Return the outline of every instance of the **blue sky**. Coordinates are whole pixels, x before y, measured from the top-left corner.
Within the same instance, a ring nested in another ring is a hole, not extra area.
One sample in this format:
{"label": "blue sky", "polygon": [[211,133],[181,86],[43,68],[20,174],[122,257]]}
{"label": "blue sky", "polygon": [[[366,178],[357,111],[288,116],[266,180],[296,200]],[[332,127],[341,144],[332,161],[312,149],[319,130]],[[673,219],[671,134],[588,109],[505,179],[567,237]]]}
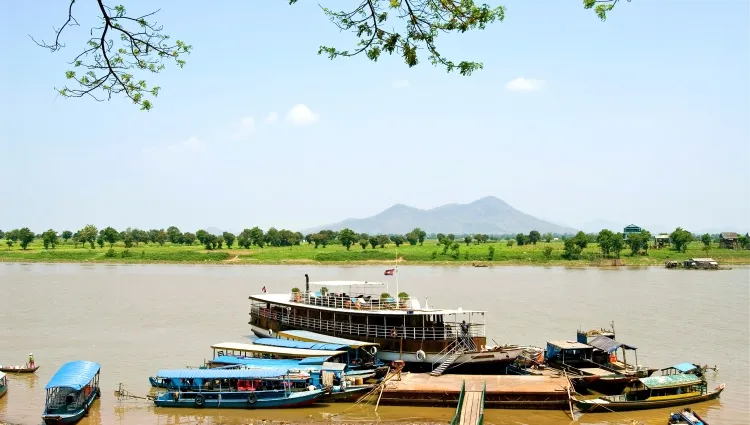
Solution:
{"label": "blue sky", "polygon": [[[528,214],[577,227],[596,219],[694,229],[723,228],[750,231],[750,174],[748,2],[743,0],[622,1],[603,24],[578,1],[552,2],[512,0],[490,3],[507,5],[506,20],[480,32],[444,37],[438,44],[449,58],[482,61],[486,68],[466,78],[423,63],[410,69],[397,57],[384,56],[375,64],[362,57],[332,61],[316,54],[320,43],[351,48],[357,39],[337,30],[311,0],[291,6],[283,0],[201,2],[168,0],[122,0],[133,14],[162,8],[157,17],[169,34],[194,46],[184,70],[172,66],[149,82],[163,87],[152,111],[144,113],[123,98],[107,102],[57,98],[54,87],[63,85],[67,64],[80,50],[97,12],[94,0],[78,0],[75,13],[81,25],[64,34],[65,48],[54,54],[34,45],[28,35],[49,40],[66,16],[66,2],[38,9],[28,1],[12,0],[0,5],[0,37],[4,59],[0,68],[0,228],[77,229],[90,222],[98,226],[158,228],[175,224],[185,230],[212,227],[235,230],[256,225],[300,229],[347,218],[369,216],[397,202],[423,208],[495,195]],[[320,0],[334,8],[352,1]]]}

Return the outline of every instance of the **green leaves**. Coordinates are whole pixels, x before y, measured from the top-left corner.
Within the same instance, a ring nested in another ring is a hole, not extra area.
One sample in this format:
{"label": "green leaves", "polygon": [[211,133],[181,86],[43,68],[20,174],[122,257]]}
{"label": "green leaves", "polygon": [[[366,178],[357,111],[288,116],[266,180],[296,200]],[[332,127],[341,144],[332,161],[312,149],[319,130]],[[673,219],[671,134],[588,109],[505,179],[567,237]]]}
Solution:
{"label": "green leaves", "polygon": [[[587,9],[594,9],[595,13],[601,21],[606,21],[607,13],[611,11],[615,6],[619,0],[583,0],[584,8]],[[626,0],[629,2],[632,0]]]}
{"label": "green leaves", "polygon": [[[343,30],[352,32],[359,40],[354,51],[342,50],[329,46],[320,46],[318,54],[324,54],[330,58],[355,56],[363,52],[371,61],[377,61],[383,52],[390,54],[399,53],[407,66],[412,67],[420,63],[421,49],[426,51],[429,62],[436,66],[441,66],[448,72],[458,71],[462,75],[470,75],[475,71],[483,67],[481,63],[472,61],[463,61],[456,63],[441,55],[437,47],[437,38],[440,33],[456,32],[461,33],[475,29],[484,29],[490,23],[504,20],[505,10],[502,6],[492,7],[485,4],[478,5],[472,0],[363,0],[355,10],[335,12],[327,8],[321,8],[331,22]],[[397,24],[401,29],[385,30],[389,23]],[[297,0],[291,0],[289,4],[294,4]],[[395,12],[389,14],[388,9]]]}

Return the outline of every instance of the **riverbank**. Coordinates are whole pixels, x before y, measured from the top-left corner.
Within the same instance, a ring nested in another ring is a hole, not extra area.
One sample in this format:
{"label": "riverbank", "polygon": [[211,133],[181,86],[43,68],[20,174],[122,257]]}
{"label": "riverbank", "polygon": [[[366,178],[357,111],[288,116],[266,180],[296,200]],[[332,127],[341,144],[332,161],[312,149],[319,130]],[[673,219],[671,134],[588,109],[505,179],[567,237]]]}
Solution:
{"label": "riverbank", "polygon": [[712,247],[706,251],[701,243],[692,243],[684,253],[668,249],[650,249],[647,255],[632,256],[624,251],[617,262],[611,258],[603,258],[597,244],[589,244],[584,250],[580,259],[570,260],[564,258],[563,242],[539,243],[535,245],[509,246],[504,242],[460,245],[458,250],[445,250],[434,241],[425,241],[424,245],[405,245],[362,249],[359,245],[347,249],[341,245],[315,246],[304,244],[299,246],[206,250],[199,246],[144,244],[127,248],[120,244],[94,248],[77,246],[69,242],[47,250],[36,241],[25,250],[15,247],[0,250],[0,262],[159,264],[197,264],[320,265],[391,265],[400,264],[446,266],[559,266],[568,267],[657,266],[662,266],[666,260],[679,261],[699,257],[712,257],[722,266],[750,265],[750,250],[731,250]]}

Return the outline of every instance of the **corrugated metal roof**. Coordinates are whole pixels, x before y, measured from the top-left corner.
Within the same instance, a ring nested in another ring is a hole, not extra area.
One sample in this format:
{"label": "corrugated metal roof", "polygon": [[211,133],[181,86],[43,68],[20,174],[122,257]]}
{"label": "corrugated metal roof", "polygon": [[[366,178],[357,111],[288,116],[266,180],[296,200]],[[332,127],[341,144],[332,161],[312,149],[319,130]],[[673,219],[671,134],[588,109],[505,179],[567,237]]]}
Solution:
{"label": "corrugated metal roof", "polygon": [[607,352],[613,352],[617,350],[622,344],[608,337],[604,336],[598,336],[588,341],[588,344],[600,350]]}
{"label": "corrugated metal roof", "polygon": [[[218,356],[212,361],[230,365],[239,365],[253,369],[268,369],[305,370],[309,371],[326,370],[345,370],[347,365],[342,363],[325,362],[326,358],[321,357],[319,358],[309,358],[301,360],[285,359],[269,359],[247,358],[231,356]],[[313,359],[316,361],[312,362]]]}
{"label": "corrugated metal roof", "polygon": [[305,357],[334,356],[340,354],[346,353],[346,351],[316,350],[306,349],[300,349],[280,347],[261,345],[228,342],[211,345],[211,348],[219,350],[230,350],[244,352],[250,352],[281,355],[292,357],[297,357],[301,358]]}
{"label": "corrugated metal roof", "polygon": [[703,380],[692,374],[676,374],[674,375],[660,376],[643,378],[639,378],[640,382],[647,387],[653,389],[677,387],[701,383]]}
{"label": "corrugated metal roof", "polygon": [[591,349],[592,346],[574,341],[557,340],[559,341],[549,341],[548,344],[558,347],[562,349]]}
{"label": "corrugated metal roof", "polygon": [[280,338],[288,338],[293,340],[310,342],[312,341],[331,344],[339,344],[346,347],[357,348],[365,346],[378,346],[379,344],[336,337],[303,330],[288,330],[279,332],[278,334]]}
{"label": "corrugated metal roof", "polygon": [[101,367],[98,363],[90,361],[79,360],[66,363],[55,373],[44,389],[59,387],[71,388],[75,390],[79,390],[89,383],[99,371]]}
{"label": "corrugated metal roof", "polygon": [[252,341],[253,344],[272,346],[290,348],[304,349],[325,350],[329,351],[344,350],[350,347],[348,344],[338,344],[323,342],[311,341],[291,340],[275,338],[259,338]]}
{"label": "corrugated metal roof", "polygon": [[271,369],[263,369],[259,368],[257,369],[177,369],[159,370],[156,377],[170,379],[188,379],[192,378],[205,379],[258,379],[281,378],[287,374],[288,370],[283,368]]}
{"label": "corrugated metal roof", "polygon": [[697,368],[694,364],[687,362],[682,362],[684,363],[677,364],[671,367],[678,370],[682,372],[689,372]]}

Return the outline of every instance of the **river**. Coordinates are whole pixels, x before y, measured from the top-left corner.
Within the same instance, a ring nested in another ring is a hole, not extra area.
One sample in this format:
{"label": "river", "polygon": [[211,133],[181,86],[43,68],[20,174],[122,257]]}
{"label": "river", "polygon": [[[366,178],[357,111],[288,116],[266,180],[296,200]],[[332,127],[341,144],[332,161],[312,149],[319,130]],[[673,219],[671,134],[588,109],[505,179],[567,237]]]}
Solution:
{"label": "river", "polygon": [[[62,363],[78,358],[102,363],[102,398],[82,424],[240,424],[270,420],[298,423],[338,421],[367,422],[449,423],[454,409],[412,408],[381,406],[376,414],[372,408],[339,404],[282,411],[223,411],[155,408],[150,402],[141,400],[119,401],[112,395],[120,382],[131,394],[146,395],[150,388],[147,378],[161,368],[196,366],[211,356],[210,344],[227,341],[243,342],[249,333],[247,296],[266,286],[269,292],[285,292],[304,285],[304,272],[314,280],[388,280],[391,292],[396,294],[396,277],[383,276],[384,267],[113,265],[0,263],[0,364],[23,364],[31,351],[41,368],[32,376],[9,376],[9,393],[0,400],[0,421],[17,424],[39,424],[44,404],[45,384]],[[470,268],[405,266],[398,269],[399,290],[422,299],[429,295],[429,306],[488,310],[487,335],[499,343],[523,343],[543,347],[548,339],[575,339],[575,330],[605,327],[614,320],[618,340],[637,346],[640,364],[663,367],[685,361],[719,366],[719,373],[707,372],[710,388],[726,382],[726,389],[719,400],[692,406],[712,424],[738,425],[750,422],[750,339],[750,270],[745,268],[717,271],[666,270],[661,268],[604,270],[527,267]],[[489,410],[485,417],[486,424],[547,425],[572,423],[565,411]],[[669,409],[637,412],[584,415],[575,423],[593,425],[629,424],[631,420],[664,425]]]}

